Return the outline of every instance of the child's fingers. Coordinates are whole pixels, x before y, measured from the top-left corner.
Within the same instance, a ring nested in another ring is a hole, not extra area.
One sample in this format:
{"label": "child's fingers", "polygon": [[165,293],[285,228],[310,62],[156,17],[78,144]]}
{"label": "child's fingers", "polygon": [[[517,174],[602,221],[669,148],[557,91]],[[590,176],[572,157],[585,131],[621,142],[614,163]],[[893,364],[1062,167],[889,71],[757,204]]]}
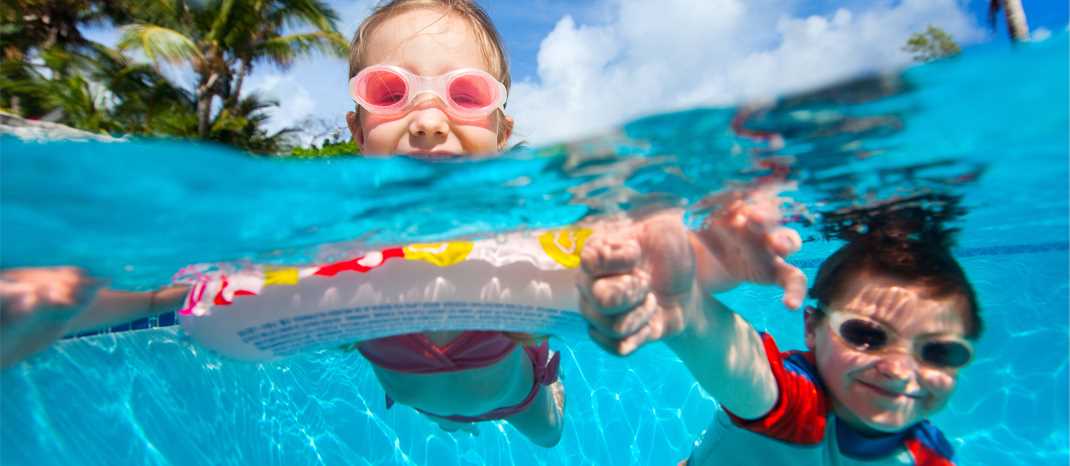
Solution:
{"label": "child's fingers", "polygon": [[[34,285],[26,283],[10,282],[0,282],[0,311],[6,311],[1,316],[14,319],[16,316],[20,317],[35,307],[38,301],[38,294]],[[0,318],[0,325],[8,324],[5,318]]]}
{"label": "child's fingers", "polygon": [[615,338],[604,334],[600,332],[592,326],[588,326],[588,333],[592,340],[606,351],[612,354],[620,356],[627,356],[633,352],[649,339],[651,327],[647,326],[642,327],[639,332],[624,338]]}
{"label": "child's fingers", "polygon": [[636,267],[639,263],[641,258],[641,251],[639,243],[633,237],[606,235],[598,235],[589,239],[581,252],[581,266],[586,273],[595,277],[625,273]]}
{"label": "child's fingers", "polygon": [[646,297],[650,289],[648,274],[641,270],[637,270],[630,273],[593,279],[585,275],[578,278],[581,291],[597,309],[600,314],[611,315],[626,311],[641,303]]}
{"label": "child's fingers", "polygon": [[88,303],[104,285],[103,281],[90,277],[79,270],[74,268],[70,275],[57,275],[57,281],[46,284],[44,289],[43,298],[48,305],[68,308],[60,315],[71,317],[82,310],[77,307]]}
{"label": "child's fingers", "polygon": [[801,270],[785,261],[778,256],[775,260],[774,269],[777,284],[784,289],[784,295],[783,302],[788,308],[793,309],[800,307],[807,291],[807,280],[805,275]]}
{"label": "child's fingers", "polygon": [[630,308],[627,312],[616,315],[607,315],[601,312],[584,299],[580,300],[580,309],[590,326],[602,334],[612,338],[621,338],[636,334],[653,318],[657,311],[657,302],[653,295],[648,294],[641,304]]}
{"label": "child's fingers", "polygon": [[75,286],[60,284],[50,284],[45,289],[44,296],[49,304],[61,306],[72,306],[76,304],[77,290]]}
{"label": "child's fingers", "polygon": [[593,325],[588,324],[588,334],[591,340],[594,342],[605,351],[616,356],[624,356],[627,354],[621,352],[620,344],[621,339],[614,338],[604,335],[593,326]]}
{"label": "child's fingers", "polygon": [[785,227],[779,227],[767,235],[766,241],[771,251],[778,256],[785,257],[795,253],[801,248],[801,238],[798,233],[793,229]]}

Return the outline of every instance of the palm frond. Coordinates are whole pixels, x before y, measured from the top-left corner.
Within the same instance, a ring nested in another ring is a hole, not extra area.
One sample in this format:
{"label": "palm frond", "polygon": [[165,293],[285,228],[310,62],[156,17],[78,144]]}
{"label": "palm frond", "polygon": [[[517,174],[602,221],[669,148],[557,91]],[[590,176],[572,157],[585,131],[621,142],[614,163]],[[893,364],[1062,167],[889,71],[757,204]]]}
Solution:
{"label": "palm frond", "polygon": [[161,59],[173,63],[178,63],[203,59],[201,52],[193,41],[185,35],[172,29],[150,24],[134,24],[122,27],[122,35],[119,41],[118,46],[121,51],[130,50],[141,50],[152,62],[159,62]]}
{"label": "palm frond", "polygon": [[347,44],[340,34],[319,32],[291,34],[272,38],[263,42],[254,51],[254,56],[261,57],[261,60],[268,60],[277,64],[282,67],[290,66],[295,58],[314,52],[322,53],[329,56],[344,57]]}
{"label": "palm frond", "polygon": [[337,32],[338,14],[326,2],[319,0],[277,0],[272,3],[274,7],[264,18],[272,24],[293,27],[308,24],[323,32]]}
{"label": "palm frond", "polygon": [[210,31],[208,31],[207,40],[210,42],[220,42],[226,34],[233,12],[236,0],[224,0],[215,15]]}

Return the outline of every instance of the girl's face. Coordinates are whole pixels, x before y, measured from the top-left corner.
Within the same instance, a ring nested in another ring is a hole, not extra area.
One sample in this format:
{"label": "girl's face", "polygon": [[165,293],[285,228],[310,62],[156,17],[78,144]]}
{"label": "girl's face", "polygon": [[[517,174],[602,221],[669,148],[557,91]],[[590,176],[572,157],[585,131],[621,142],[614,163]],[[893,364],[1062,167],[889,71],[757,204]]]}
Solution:
{"label": "girl's face", "polygon": [[[363,110],[347,113],[347,123],[363,154],[408,154],[431,157],[490,154],[500,152],[509,134],[510,121],[499,110],[479,120],[453,120],[445,111],[445,103],[433,95],[423,93],[405,114],[387,116],[375,115]],[[385,20],[372,30],[368,37],[366,63],[398,66],[418,75],[437,76],[461,68],[476,68],[494,75],[482,50],[481,41],[469,22],[460,17],[430,8],[417,8]]]}
{"label": "girl's face", "polygon": [[931,416],[945,405],[955,388],[958,370],[931,366],[920,362],[913,350],[915,342],[964,337],[966,328],[964,318],[966,311],[964,301],[953,296],[936,299],[929,297],[925,290],[917,285],[865,273],[854,279],[845,290],[844,297],[829,304],[828,310],[846,312],[875,320],[898,334],[901,340],[893,341],[887,352],[869,353],[850,347],[830,329],[828,316],[819,321],[808,314],[806,328],[806,344],[815,354],[818,370],[832,397],[832,405],[837,416],[859,430],[871,432],[897,432]]}

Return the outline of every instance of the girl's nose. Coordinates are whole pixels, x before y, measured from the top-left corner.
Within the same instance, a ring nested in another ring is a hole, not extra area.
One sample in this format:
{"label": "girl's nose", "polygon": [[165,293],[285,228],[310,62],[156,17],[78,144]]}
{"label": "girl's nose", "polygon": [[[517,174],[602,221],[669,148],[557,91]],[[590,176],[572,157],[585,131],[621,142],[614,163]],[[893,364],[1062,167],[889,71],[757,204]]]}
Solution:
{"label": "girl's nose", "polygon": [[414,110],[409,127],[410,135],[422,139],[436,141],[440,139],[444,139],[448,134],[449,130],[448,118],[444,112],[439,108],[435,106],[430,106],[420,109]]}

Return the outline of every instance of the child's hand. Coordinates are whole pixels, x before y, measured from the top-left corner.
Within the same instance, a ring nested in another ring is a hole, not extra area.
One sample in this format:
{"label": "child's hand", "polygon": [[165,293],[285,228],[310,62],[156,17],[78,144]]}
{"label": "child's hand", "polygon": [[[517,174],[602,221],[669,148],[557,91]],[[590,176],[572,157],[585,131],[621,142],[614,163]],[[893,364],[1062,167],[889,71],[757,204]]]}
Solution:
{"label": "child's hand", "polygon": [[701,300],[700,289],[695,282],[695,266],[691,235],[682,223],[679,213],[663,213],[631,225],[599,228],[587,241],[581,253],[582,273],[578,281],[581,311],[589,323],[589,333],[594,341],[612,354],[627,355],[645,343],[675,335],[683,330],[691,314],[697,311]]}
{"label": "child's hand", "polygon": [[712,199],[716,207],[699,232],[692,234],[686,230],[678,213],[658,215],[630,225],[601,228],[588,240],[581,254],[583,273],[579,279],[580,309],[589,323],[589,332],[593,340],[612,354],[627,355],[645,343],[673,336],[702,320],[703,296],[732,288],[744,281],[778,285],[785,290],[783,301],[790,309],[799,307],[806,294],[806,277],[799,269],[787,263],[784,258],[800,249],[801,240],[794,230],[781,226],[780,200],[775,190],[763,188],[752,192],[723,194]]}
{"label": "child's hand", "polygon": [[706,220],[697,236],[708,254],[698,254],[698,275],[704,291],[712,293],[730,289],[742,282],[777,285],[784,289],[783,303],[790,308],[799,308],[806,293],[806,277],[799,269],[787,263],[783,258],[798,251],[801,246],[801,239],[796,231],[781,225],[780,205],[783,201],[777,194],[775,188],[764,188],[749,192],[730,192],[714,197],[715,210]]}
{"label": "child's hand", "polygon": [[76,267],[53,267],[49,268],[28,268],[0,271],[0,366],[5,367],[45,347],[63,335],[67,323],[81,312],[96,293],[99,284]]}

